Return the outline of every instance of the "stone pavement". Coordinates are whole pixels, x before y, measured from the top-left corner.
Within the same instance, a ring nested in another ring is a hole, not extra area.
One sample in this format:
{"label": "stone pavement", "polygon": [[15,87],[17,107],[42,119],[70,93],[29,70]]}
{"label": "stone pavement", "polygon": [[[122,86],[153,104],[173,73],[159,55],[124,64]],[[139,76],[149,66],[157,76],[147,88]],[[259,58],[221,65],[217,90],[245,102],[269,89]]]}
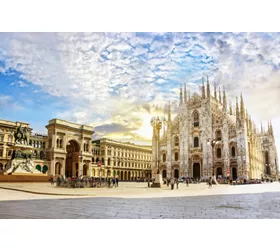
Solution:
{"label": "stone pavement", "polygon": [[[99,219],[137,219],[141,218],[148,219],[181,219],[185,218],[200,219],[212,219],[255,218],[280,218],[280,183],[238,186],[228,186],[221,185],[208,189],[205,184],[194,184],[187,188],[182,185],[180,190],[170,190],[165,188],[159,189],[151,189],[145,188],[143,183],[123,183],[123,186],[118,191],[109,189],[105,190],[100,190],[98,195],[103,197],[69,197],[61,196],[41,195],[8,190],[0,189],[0,218],[48,219],[82,219],[86,218]],[[137,189],[141,190],[137,194],[133,194]],[[121,192],[124,193],[122,198],[119,197]],[[113,196],[113,191],[118,193]],[[134,195],[134,198],[129,197]]]}
{"label": "stone pavement", "polygon": [[[52,199],[56,196],[66,197],[79,196],[108,197],[131,198],[147,198],[170,197],[178,197],[193,196],[210,195],[233,194],[255,193],[272,192],[280,192],[280,183],[271,183],[239,186],[221,185],[214,185],[210,189],[205,183],[197,184],[190,184],[189,187],[181,183],[179,185],[179,189],[170,190],[166,185],[162,185],[162,188],[148,188],[147,183],[125,182],[120,182],[118,188],[62,188],[54,186],[48,183],[0,183],[0,190],[3,188],[14,190],[21,190],[30,193],[35,193],[41,195],[48,194],[53,196]],[[5,196],[4,194],[0,196],[0,200],[12,199],[9,196]]]}

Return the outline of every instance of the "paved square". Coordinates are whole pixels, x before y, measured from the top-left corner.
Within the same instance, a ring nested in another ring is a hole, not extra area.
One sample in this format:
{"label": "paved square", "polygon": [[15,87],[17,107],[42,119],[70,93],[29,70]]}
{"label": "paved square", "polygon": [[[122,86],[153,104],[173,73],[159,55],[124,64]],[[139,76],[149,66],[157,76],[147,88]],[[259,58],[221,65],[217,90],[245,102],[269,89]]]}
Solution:
{"label": "paved square", "polygon": [[[221,185],[208,189],[205,184],[194,184],[187,188],[182,183],[178,190],[170,190],[165,186],[160,189],[156,189],[146,188],[146,184],[142,183],[122,183],[119,189],[85,189],[79,191],[86,192],[95,192],[97,197],[86,197],[43,195],[34,194],[23,192],[0,189],[0,218],[47,219],[83,219],[87,218],[92,219],[182,219],[221,219],[248,218],[252,219],[265,218],[280,218],[280,183],[239,186],[225,186]],[[25,184],[27,188],[29,184]]]}

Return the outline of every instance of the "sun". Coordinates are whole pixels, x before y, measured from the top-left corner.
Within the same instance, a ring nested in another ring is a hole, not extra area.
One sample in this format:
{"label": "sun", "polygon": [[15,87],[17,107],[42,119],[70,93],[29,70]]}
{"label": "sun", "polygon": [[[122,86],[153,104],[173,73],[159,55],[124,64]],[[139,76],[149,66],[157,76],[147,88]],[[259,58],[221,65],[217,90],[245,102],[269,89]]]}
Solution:
{"label": "sun", "polygon": [[148,140],[152,140],[153,132],[153,130],[150,124],[151,118],[152,118],[150,114],[146,114],[144,113],[141,115],[142,125],[139,129],[134,131],[136,134],[140,136],[144,139]]}

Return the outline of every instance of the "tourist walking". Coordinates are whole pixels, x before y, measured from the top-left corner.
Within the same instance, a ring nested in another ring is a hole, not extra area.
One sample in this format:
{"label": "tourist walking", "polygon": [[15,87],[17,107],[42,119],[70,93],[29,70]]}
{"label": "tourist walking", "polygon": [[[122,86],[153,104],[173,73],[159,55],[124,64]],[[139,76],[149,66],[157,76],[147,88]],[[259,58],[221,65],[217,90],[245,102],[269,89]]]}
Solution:
{"label": "tourist walking", "polygon": [[148,183],[148,187],[150,187],[150,179],[148,177],[147,181]]}
{"label": "tourist walking", "polygon": [[210,176],[209,180],[209,184],[208,182],[209,185],[208,188],[212,188],[212,178]]}
{"label": "tourist walking", "polygon": [[176,188],[178,189],[179,182],[177,178],[176,179]]}
{"label": "tourist walking", "polygon": [[189,181],[187,177],[186,182],[186,186],[189,187]]}
{"label": "tourist walking", "polygon": [[118,182],[119,182],[118,178],[116,178],[116,187],[118,187]]}

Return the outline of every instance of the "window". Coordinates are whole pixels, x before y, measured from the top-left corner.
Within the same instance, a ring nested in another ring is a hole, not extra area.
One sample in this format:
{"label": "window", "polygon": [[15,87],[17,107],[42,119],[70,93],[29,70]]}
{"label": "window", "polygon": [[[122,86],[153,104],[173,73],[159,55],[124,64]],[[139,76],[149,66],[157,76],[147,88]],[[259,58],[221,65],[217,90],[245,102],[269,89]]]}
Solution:
{"label": "window", "polygon": [[175,152],[175,161],[178,161],[179,160],[179,156],[178,152]]}
{"label": "window", "polygon": [[235,149],[234,145],[231,149],[231,153],[232,157],[235,157]]}
{"label": "window", "polygon": [[4,135],[2,134],[0,134],[0,141],[4,141]]}
{"label": "window", "polygon": [[163,162],[166,162],[166,154],[164,152],[163,157]]}
{"label": "window", "polygon": [[217,148],[217,158],[221,158],[221,148]]}
{"label": "window", "polygon": [[199,114],[196,110],[193,114],[194,121],[193,125],[194,123],[194,127],[199,127]]}
{"label": "window", "polygon": [[0,148],[0,157],[4,156],[3,155],[3,150],[4,149]]}
{"label": "window", "polygon": [[220,130],[217,130],[216,133],[216,139],[217,141],[221,141],[222,139],[222,135]]}
{"label": "window", "polygon": [[199,139],[200,138],[196,137],[194,139],[194,147],[199,147]]}
{"label": "window", "polygon": [[12,135],[9,135],[8,138],[8,142],[12,142]]}
{"label": "window", "polygon": [[174,140],[175,142],[175,146],[179,146],[179,140],[178,136],[175,136]]}

